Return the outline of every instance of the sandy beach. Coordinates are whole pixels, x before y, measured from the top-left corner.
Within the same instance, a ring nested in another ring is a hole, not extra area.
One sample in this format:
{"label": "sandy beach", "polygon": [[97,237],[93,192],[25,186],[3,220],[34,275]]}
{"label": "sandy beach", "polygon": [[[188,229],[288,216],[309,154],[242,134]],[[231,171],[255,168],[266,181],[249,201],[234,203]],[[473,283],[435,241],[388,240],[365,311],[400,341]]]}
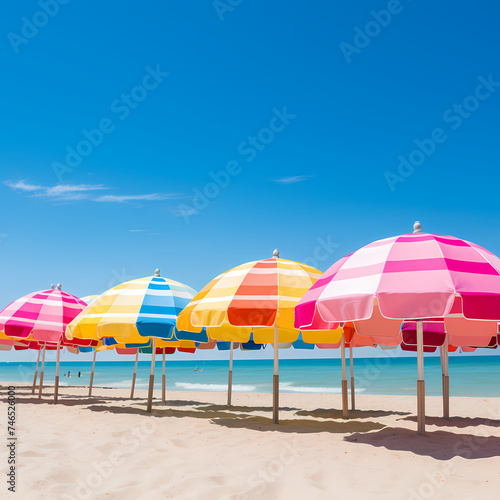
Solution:
{"label": "sandy beach", "polygon": [[[271,394],[233,394],[233,408],[225,406],[225,393],[195,392],[168,392],[165,405],[156,398],[152,415],[145,412],[146,391],[138,391],[136,400],[129,401],[129,390],[95,388],[93,397],[87,398],[88,388],[61,387],[59,404],[54,405],[49,387],[40,402],[27,386],[17,386],[17,416],[18,458],[17,498],[114,499],[220,499],[289,498],[328,499],[335,497],[399,499],[495,497],[500,483],[500,398],[451,398],[451,420],[440,419],[441,399],[436,397],[427,397],[427,436],[419,437],[415,431],[415,397],[357,395],[357,411],[352,412],[348,421],[341,418],[340,395],[306,394],[282,394],[281,399],[281,424],[277,426],[271,423]],[[6,387],[2,386],[2,416],[7,421]],[[0,460],[6,471],[7,449],[3,446]]]}

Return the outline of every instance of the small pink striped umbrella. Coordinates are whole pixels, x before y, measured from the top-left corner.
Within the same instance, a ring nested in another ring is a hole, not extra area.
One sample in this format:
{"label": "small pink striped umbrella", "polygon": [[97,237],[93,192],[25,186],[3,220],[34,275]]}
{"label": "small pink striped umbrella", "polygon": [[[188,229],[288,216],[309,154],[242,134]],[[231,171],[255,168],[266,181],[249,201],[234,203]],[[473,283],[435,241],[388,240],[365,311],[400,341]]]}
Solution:
{"label": "small pink striped umbrella", "polygon": [[61,290],[61,286],[59,283],[56,288],[29,294],[14,301],[0,312],[0,328],[7,337],[19,340],[28,338],[44,345],[39,391],[39,398],[41,398],[43,383],[43,372],[46,346],[53,346],[57,348],[57,360],[54,399],[56,403],[58,395],[60,348],[64,338],[64,333],[68,324],[86,307],[86,303],[74,296]]}
{"label": "small pink striped umbrella", "polygon": [[447,333],[451,335],[464,334],[464,326],[468,321],[469,337],[477,331],[479,335],[490,339],[496,333],[496,322],[500,320],[500,259],[480,246],[454,237],[421,233],[421,226],[418,221],[414,226],[414,233],[379,240],[364,247],[334,264],[303,297],[295,309],[295,327],[302,329],[318,329],[338,322],[353,321],[359,335],[376,335],[380,337],[393,337],[400,334],[402,320],[416,319],[418,363],[418,428],[420,435],[425,432],[425,384],[423,376],[423,321],[435,318],[444,318]]}

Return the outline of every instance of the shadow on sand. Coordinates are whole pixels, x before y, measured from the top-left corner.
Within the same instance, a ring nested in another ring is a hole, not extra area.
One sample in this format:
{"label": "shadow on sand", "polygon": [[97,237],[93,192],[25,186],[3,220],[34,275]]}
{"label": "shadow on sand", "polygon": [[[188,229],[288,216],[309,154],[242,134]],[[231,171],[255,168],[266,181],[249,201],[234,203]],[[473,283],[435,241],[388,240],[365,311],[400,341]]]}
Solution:
{"label": "shadow on sand", "polygon": [[484,436],[455,433],[444,431],[429,431],[423,436],[419,436],[415,430],[396,427],[387,427],[379,431],[367,433],[357,433],[344,437],[345,441],[385,448],[392,451],[407,451],[418,455],[431,457],[438,460],[448,460],[454,457],[458,456],[468,459],[490,458],[500,456],[500,436]]}
{"label": "shadow on sand", "polygon": [[[245,413],[254,412],[272,412],[273,409],[272,406],[251,406],[240,406],[216,405],[212,404],[203,408],[204,411],[221,411],[221,410],[237,412]],[[280,410],[285,411],[298,411],[298,408],[284,407],[280,407]]]}
{"label": "shadow on sand", "polygon": [[361,422],[352,420],[341,422],[329,422],[301,419],[280,420],[280,425],[273,424],[271,417],[253,416],[245,414],[238,414],[225,411],[205,411],[205,408],[188,410],[168,409],[162,409],[157,406],[153,407],[153,411],[149,413],[143,408],[124,406],[93,405],[88,407],[89,410],[99,412],[108,412],[120,414],[134,414],[147,416],[183,418],[188,417],[209,420],[214,424],[230,428],[244,428],[261,431],[274,431],[292,433],[311,433],[320,432],[341,433],[366,432],[383,428],[383,424],[372,422]]}
{"label": "shadow on sand", "polygon": [[93,405],[88,407],[89,410],[99,412],[107,412],[121,414],[133,414],[158,417],[168,417],[181,418],[188,417],[204,419],[211,419],[221,417],[228,417],[237,418],[241,415],[224,412],[213,412],[207,413],[203,411],[195,410],[162,409],[157,406],[154,406],[152,412],[148,413],[146,410],[146,406],[140,408],[127,406],[111,406],[107,405],[103,406]]}
{"label": "shadow on sand", "polygon": [[[59,395],[57,405],[66,406],[87,406],[90,404],[106,404],[107,400],[105,399],[92,398],[72,399],[72,396],[63,396]],[[43,398],[39,400],[37,395],[33,395],[32,397],[28,398],[25,397],[16,399],[16,404],[45,404],[54,405],[54,401],[53,397],[50,393],[41,397]]]}
{"label": "shadow on sand", "polygon": [[[441,427],[453,427],[460,428],[475,427],[482,425],[492,427],[500,427],[500,420],[477,417],[450,417],[448,420],[443,417],[432,417],[426,416],[426,424]],[[403,420],[417,422],[417,416],[408,416],[400,420]]]}
{"label": "shadow on sand", "polygon": [[214,419],[212,423],[229,428],[243,428],[265,432],[269,431],[289,433],[316,433],[320,432],[339,433],[351,433],[356,432],[360,433],[367,432],[384,428],[385,425],[375,422],[362,422],[351,420],[340,422],[330,422],[300,419],[280,420],[279,425],[274,424],[271,418],[253,416],[243,417],[237,418],[220,418]]}
{"label": "shadow on sand", "polygon": [[[411,414],[408,412],[386,411],[380,410],[349,410],[348,417],[350,419],[378,418],[387,416],[398,415],[403,416]],[[301,416],[307,416],[326,419],[342,419],[343,415],[342,410],[336,409],[323,409],[310,410],[301,410],[296,412],[296,415]]]}

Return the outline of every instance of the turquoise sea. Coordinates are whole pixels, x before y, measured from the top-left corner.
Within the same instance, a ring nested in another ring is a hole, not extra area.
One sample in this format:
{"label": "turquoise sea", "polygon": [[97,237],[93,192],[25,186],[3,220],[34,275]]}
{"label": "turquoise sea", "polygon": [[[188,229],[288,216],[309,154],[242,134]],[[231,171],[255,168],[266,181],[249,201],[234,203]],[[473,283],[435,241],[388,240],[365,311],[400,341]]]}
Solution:
{"label": "turquoise sea", "polygon": [[[416,394],[417,358],[380,357],[376,358],[360,358],[354,360],[354,373],[356,381],[356,390],[368,394],[411,395]],[[280,360],[280,388],[281,392],[330,393],[340,393],[341,377],[341,359],[297,359],[293,360]],[[449,357],[450,393],[455,396],[500,396],[500,356],[469,356]],[[228,362],[223,360],[209,361],[166,361],[167,390],[206,391],[227,391]],[[233,390],[237,392],[251,392],[272,393],[273,360],[235,360],[233,371]],[[133,371],[133,361],[96,361],[94,385],[102,387],[130,388]],[[88,385],[90,377],[91,362],[61,362],[60,381],[62,385]],[[14,381],[19,383],[32,384],[35,363],[12,362],[0,363],[0,381]],[[439,357],[430,357],[425,360],[426,395],[441,395],[441,370]],[[150,363],[145,360],[138,363],[137,388],[146,389],[149,381]],[[45,362],[45,380],[47,384],[53,384],[55,373],[55,362]],[[161,382],[161,363],[156,363],[156,384],[159,389]],[[349,380],[349,363],[347,363],[347,375]]]}

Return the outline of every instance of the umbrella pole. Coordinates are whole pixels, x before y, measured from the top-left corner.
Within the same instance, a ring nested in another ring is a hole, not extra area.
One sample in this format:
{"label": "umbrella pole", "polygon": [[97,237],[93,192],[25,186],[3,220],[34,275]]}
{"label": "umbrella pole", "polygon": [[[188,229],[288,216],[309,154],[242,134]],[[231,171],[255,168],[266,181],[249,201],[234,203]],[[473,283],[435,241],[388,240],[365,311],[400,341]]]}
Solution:
{"label": "umbrella pole", "polygon": [[341,342],[342,371],[342,408],[343,418],[348,418],[348,394],[346,374],[346,367],[345,344],[345,336],[343,332]]}
{"label": "umbrella pole", "polygon": [[350,352],[350,365],[351,385],[351,409],[355,411],[355,383],[353,369],[353,349],[351,344],[349,348]]}
{"label": "umbrella pole", "polygon": [[58,342],[57,347],[57,351],[56,372],[55,381],[54,400],[54,404],[57,404],[58,397],[59,377],[60,357],[60,342]]}
{"label": "umbrella pole", "polygon": [[36,384],[38,373],[38,368],[40,357],[41,348],[40,350],[39,348],[38,353],[36,365],[35,373],[34,377],[32,390],[32,394],[35,394]]}
{"label": "umbrella pole", "polygon": [[449,336],[445,335],[445,341],[442,347],[442,357],[443,379],[443,415],[445,419],[449,419],[449,405],[450,407],[449,398],[449,385],[448,362],[448,337]]}
{"label": "umbrella pole", "polygon": [[40,378],[40,382],[39,389],[38,399],[41,399],[42,391],[43,387],[44,369],[45,354],[46,350],[46,346],[44,345],[43,349],[42,362]]}
{"label": "umbrella pole", "polygon": [[425,433],[425,392],[424,369],[424,357],[423,334],[423,322],[418,320],[416,324],[417,334],[417,362],[418,368],[417,391],[417,420],[418,434],[423,436]]}
{"label": "umbrella pole", "polygon": [[162,352],[163,357],[163,361],[162,359],[163,365],[162,384],[162,402],[164,403],[166,399],[166,383],[165,364],[165,348],[163,348],[163,354]]}
{"label": "umbrella pole", "polygon": [[137,369],[138,359],[139,349],[137,349],[136,357],[135,362],[133,377],[132,381],[131,394],[130,399],[133,399],[134,395],[135,384],[136,380]]}
{"label": "umbrella pole", "polygon": [[443,417],[444,415],[444,410],[445,402],[444,404],[445,398],[445,388],[444,375],[445,371],[444,366],[444,358],[443,356],[444,348],[443,346],[439,346],[440,360],[442,372],[442,385],[443,405]]}
{"label": "umbrella pole", "polygon": [[231,407],[232,392],[232,388],[233,356],[233,352],[234,346],[232,341],[230,344],[230,356],[229,365],[228,386],[228,394],[227,405]]}
{"label": "umbrella pole", "polygon": [[92,394],[93,383],[94,375],[95,364],[96,356],[96,352],[97,352],[94,348],[93,359],[92,368],[89,387],[89,392],[88,396],[90,397]]}
{"label": "umbrella pole", "polygon": [[275,424],[279,424],[279,334],[278,336],[279,331],[278,327],[275,323],[274,328],[274,364],[273,387],[273,420]]}
{"label": "umbrella pole", "polygon": [[154,374],[155,366],[156,344],[156,340],[154,337],[152,340],[152,350],[151,371],[149,385],[148,397],[147,408],[147,412],[151,414],[152,408],[152,404],[154,385]]}

